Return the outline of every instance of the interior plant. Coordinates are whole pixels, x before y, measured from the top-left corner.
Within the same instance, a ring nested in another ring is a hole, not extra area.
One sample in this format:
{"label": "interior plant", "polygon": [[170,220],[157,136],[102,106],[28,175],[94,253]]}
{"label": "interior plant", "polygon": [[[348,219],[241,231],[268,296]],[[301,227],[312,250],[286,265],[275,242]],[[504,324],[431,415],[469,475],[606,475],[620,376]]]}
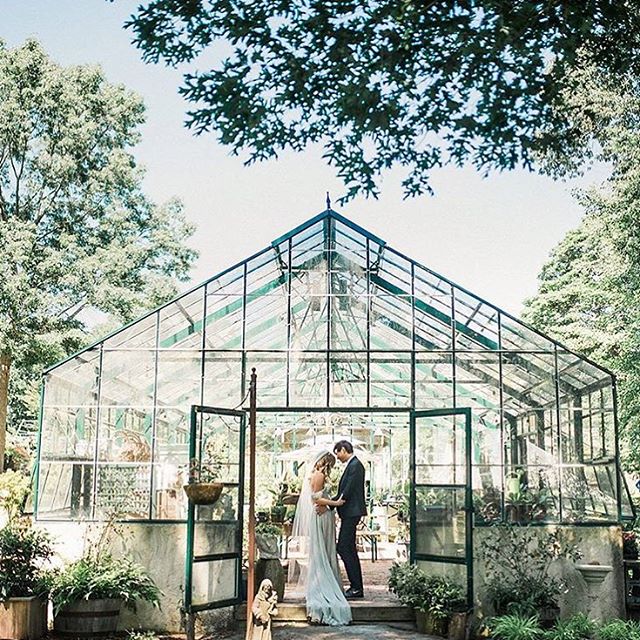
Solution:
{"label": "interior plant", "polygon": [[564,559],[575,561],[581,557],[579,549],[567,540],[561,530],[544,530],[535,527],[507,523],[493,525],[488,531],[481,547],[480,557],[484,561],[486,578],[485,588],[490,598],[496,614],[516,613],[528,617],[539,614],[543,626],[549,626],[559,616],[558,599],[561,593],[566,592],[567,586],[565,582],[551,574],[551,567],[558,561]]}
{"label": "interior plant", "polygon": [[491,631],[491,637],[497,640],[542,640],[545,636],[544,631],[540,628],[537,616],[526,616],[518,614],[509,614],[492,619],[489,624]]}
{"label": "interior plant", "polygon": [[53,555],[50,536],[46,532],[35,529],[28,518],[12,518],[0,531],[0,602],[4,603],[0,608],[0,637],[7,638],[39,637],[46,632],[46,612],[47,592],[45,576],[46,565]]}

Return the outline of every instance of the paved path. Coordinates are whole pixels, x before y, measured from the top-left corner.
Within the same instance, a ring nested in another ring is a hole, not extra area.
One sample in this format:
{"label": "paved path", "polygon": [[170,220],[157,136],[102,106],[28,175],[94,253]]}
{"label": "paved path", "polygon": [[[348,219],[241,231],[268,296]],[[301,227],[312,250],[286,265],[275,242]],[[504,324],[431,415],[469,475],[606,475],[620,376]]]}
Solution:
{"label": "paved path", "polygon": [[[273,630],[273,640],[339,640],[343,638],[352,639],[365,638],[369,640],[374,636],[376,640],[443,640],[432,636],[418,633],[414,628],[402,625],[395,626],[380,624],[370,625],[352,625],[344,627],[309,626],[276,626]],[[234,633],[226,637],[226,640],[244,640],[245,636],[244,631]]]}

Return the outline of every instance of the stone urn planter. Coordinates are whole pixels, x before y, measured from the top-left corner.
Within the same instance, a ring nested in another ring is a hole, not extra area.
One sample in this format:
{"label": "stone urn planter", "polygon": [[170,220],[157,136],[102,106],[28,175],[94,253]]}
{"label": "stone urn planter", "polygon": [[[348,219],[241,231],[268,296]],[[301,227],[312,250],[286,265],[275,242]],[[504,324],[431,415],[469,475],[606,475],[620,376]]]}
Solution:
{"label": "stone urn planter", "polygon": [[47,602],[36,596],[10,598],[0,604],[0,638],[15,640],[37,640],[45,635],[47,631]]}
{"label": "stone urn planter", "polygon": [[448,622],[446,618],[436,617],[429,612],[425,612],[415,609],[416,621],[416,626],[419,633],[446,637],[447,633]]}
{"label": "stone urn planter", "polygon": [[603,582],[607,576],[613,569],[613,567],[609,565],[589,564],[583,564],[579,565],[576,565],[576,569],[580,572],[587,585],[597,585]]}
{"label": "stone urn planter", "polygon": [[90,638],[112,634],[116,631],[122,603],[120,599],[98,599],[94,600],[80,600],[63,607],[54,617],[54,633],[62,635],[83,638]]}

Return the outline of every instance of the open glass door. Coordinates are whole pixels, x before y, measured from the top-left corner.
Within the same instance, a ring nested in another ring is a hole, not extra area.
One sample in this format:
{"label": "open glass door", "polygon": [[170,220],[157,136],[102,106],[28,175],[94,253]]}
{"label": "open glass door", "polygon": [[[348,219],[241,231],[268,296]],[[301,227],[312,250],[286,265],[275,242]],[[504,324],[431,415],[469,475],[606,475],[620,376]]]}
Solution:
{"label": "open glass door", "polygon": [[417,564],[428,574],[443,574],[456,579],[466,589],[469,607],[473,605],[473,555],[471,437],[471,410],[467,408],[412,411],[410,425],[411,476],[410,505],[410,561]]}
{"label": "open glass door", "polygon": [[[184,612],[189,615],[200,611],[238,604],[242,598],[242,533],[245,435],[245,411],[240,411],[192,405],[189,450],[190,468],[200,474],[201,481],[212,480],[223,484],[222,495],[212,504],[195,504],[189,499],[187,525],[184,603]],[[188,483],[193,484],[193,472]]]}

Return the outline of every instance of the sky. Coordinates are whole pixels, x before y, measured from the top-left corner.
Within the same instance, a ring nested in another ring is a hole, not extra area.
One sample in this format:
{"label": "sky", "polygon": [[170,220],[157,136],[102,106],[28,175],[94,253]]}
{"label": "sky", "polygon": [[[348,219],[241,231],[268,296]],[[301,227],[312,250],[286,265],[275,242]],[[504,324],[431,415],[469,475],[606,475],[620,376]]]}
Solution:
{"label": "sky", "polygon": [[386,241],[388,245],[516,316],[521,312],[523,301],[536,292],[537,276],[551,249],[580,221],[582,213],[571,192],[605,176],[601,168],[578,180],[562,182],[520,170],[483,177],[472,168],[444,168],[433,173],[434,195],[404,200],[401,185],[402,171],[392,170],[382,178],[380,199],[356,198],[342,207],[335,202],[346,190],[333,169],[322,158],[322,148],[315,146],[298,153],[285,153],[277,160],[246,167],[243,157],[234,157],[211,133],[197,138],[183,126],[188,105],[177,95],[183,72],[160,65],[144,65],[123,24],[139,3],[128,0],[0,0],[0,38],[10,47],[20,45],[28,36],[37,38],[55,61],[61,64],[100,64],[111,82],[122,83],[142,96],[147,107],[147,121],[142,130],[142,141],[133,153],[146,171],[144,183],[147,194],[158,203],[175,196],[184,202],[186,216],[198,226],[189,244],[201,254],[184,289],[189,288],[269,245],[271,241],[325,209],[325,195],[328,190],[334,201],[334,209]]}

